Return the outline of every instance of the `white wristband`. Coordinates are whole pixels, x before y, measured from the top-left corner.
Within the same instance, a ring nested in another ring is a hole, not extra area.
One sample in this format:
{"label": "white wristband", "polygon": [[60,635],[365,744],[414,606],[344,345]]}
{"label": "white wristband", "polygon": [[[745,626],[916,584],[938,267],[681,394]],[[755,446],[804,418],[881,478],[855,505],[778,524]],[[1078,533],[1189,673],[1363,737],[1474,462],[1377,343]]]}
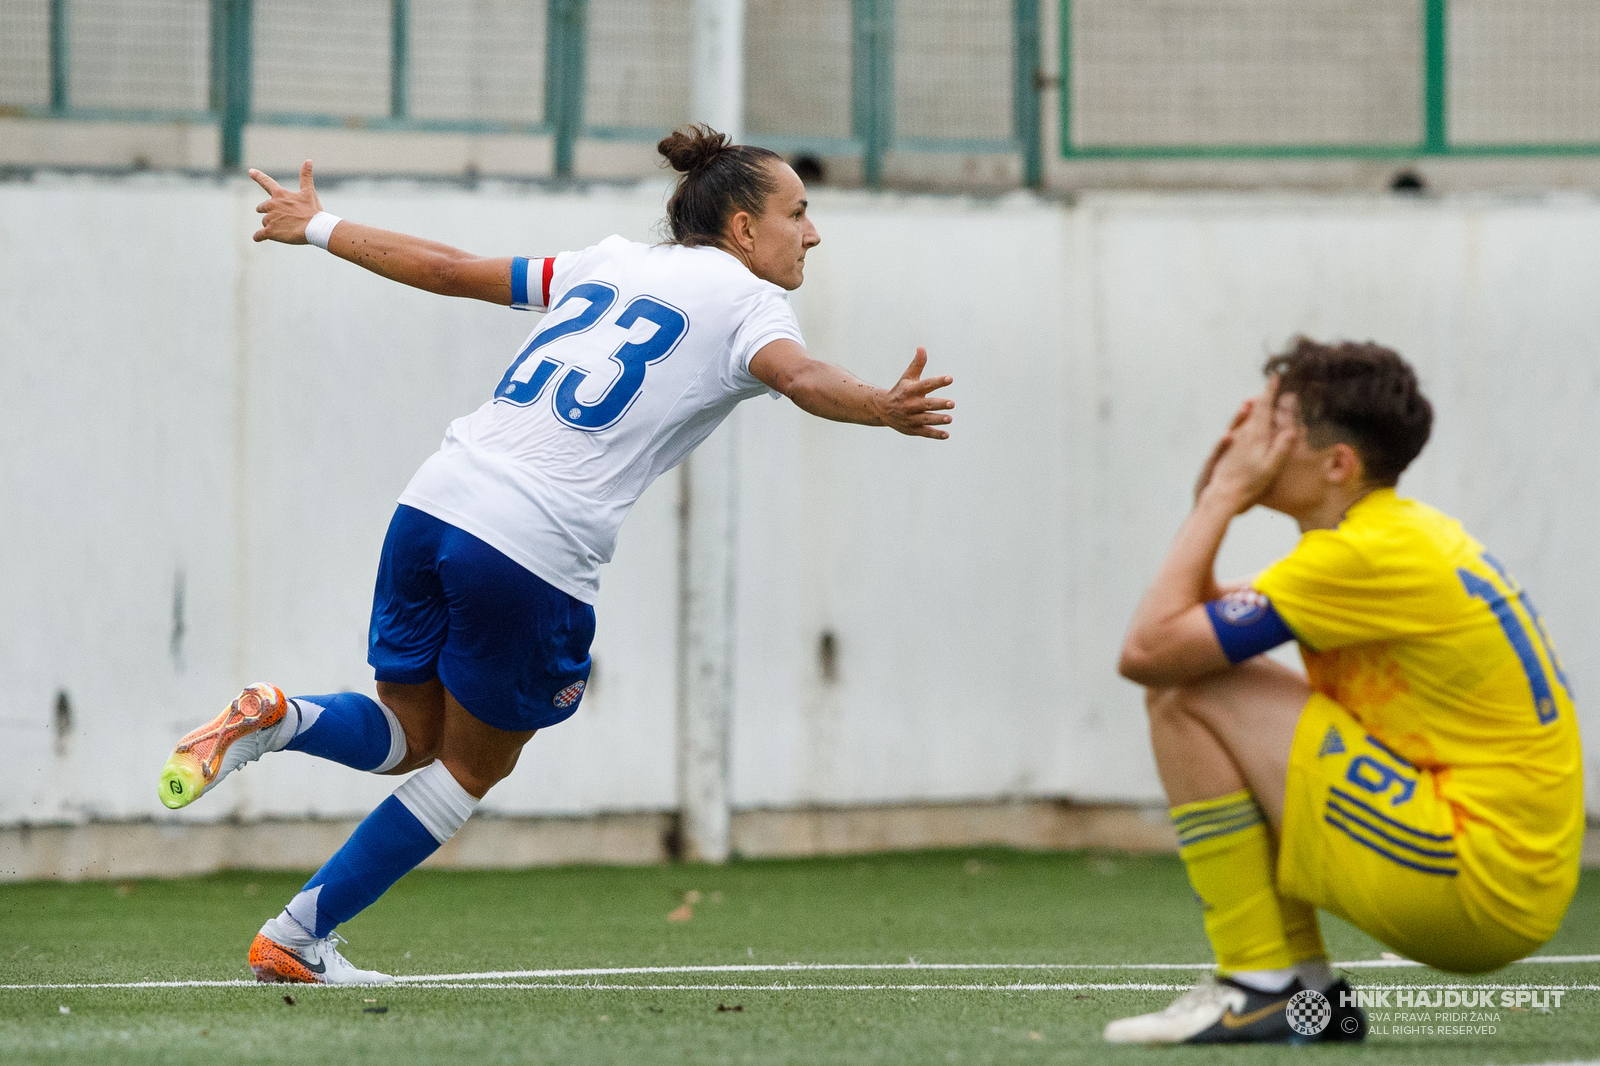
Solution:
{"label": "white wristband", "polygon": [[326,250],[332,233],[337,224],[342,221],[340,217],[324,211],[319,211],[307,224],[305,232],[306,242]]}

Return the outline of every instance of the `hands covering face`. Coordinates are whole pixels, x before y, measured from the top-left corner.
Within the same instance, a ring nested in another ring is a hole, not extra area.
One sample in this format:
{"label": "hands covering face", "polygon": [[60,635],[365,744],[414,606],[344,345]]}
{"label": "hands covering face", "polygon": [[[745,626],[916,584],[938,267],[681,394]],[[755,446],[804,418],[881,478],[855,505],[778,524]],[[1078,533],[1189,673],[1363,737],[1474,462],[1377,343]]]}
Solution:
{"label": "hands covering face", "polygon": [[1203,465],[1196,487],[1196,503],[1208,496],[1218,496],[1228,501],[1236,513],[1242,513],[1256,504],[1270,489],[1304,431],[1299,419],[1296,398],[1293,394],[1279,395],[1279,378],[1272,376],[1261,395],[1245,400]]}

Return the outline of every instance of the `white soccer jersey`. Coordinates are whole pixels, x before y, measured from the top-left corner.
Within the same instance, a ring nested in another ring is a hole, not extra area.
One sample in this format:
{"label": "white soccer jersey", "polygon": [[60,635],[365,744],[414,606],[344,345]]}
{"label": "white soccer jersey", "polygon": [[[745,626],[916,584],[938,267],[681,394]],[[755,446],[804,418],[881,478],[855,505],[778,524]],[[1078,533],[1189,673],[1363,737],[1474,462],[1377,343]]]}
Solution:
{"label": "white soccer jersey", "polygon": [[415,474],[398,502],[420,509],[483,540],[548,582],[586,602],[593,602],[599,587],[599,565],[611,559],[619,526],[634,501],[655,478],[676,465],[742,401],[766,389],[748,368],[759,348],[781,337],[804,343],[783,289],[756,277],[740,261],[718,248],[642,245],[614,235],[590,248],[549,258],[513,261],[513,307],[550,311],[522,346],[488,403],[450,425],[441,447]]}

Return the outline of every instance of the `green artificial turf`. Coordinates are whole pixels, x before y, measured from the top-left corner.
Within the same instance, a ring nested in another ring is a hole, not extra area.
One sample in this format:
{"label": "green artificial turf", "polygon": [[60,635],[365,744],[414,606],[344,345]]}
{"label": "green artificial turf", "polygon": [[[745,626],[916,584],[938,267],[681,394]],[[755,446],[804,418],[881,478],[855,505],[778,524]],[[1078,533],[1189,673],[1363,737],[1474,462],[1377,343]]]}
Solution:
{"label": "green artificial turf", "polygon": [[[1161,1007],[1177,993],[1165,990],[1004,988],[1008,984],[1189,984],[1196,971],[927,969],[635,974],[516,978],[524,987],[297,988],[284,986],[0,989],[0,1062],[96,1063],[251,1062],[380,1063],[974,1063],[1257,1062],[1534,1063],[1593,1057],[1600,1049],[1600,991],[1568,991],[1556,1011],[1496,1009],[1493,1035],[1376,1034],[1362,1047],[1154,1049],[1105,1046],[1098,1032],[1113,1017]],[[512,872],[414,872],[343,930],[356,965],[413,975],[536,969],[790,963],[1081,963],[1204,962],[1209,955],[1182,868],[1174,859],[982,850],[781,862],[635,868],[580,867]],[[304,876],[237,873],[192,880],[0,886],[0,985],[247,979],[244,951],[256,928],[294,892]],[[1354,970],[1356,985],[1522,983],[1600,986],[1600,964],[1524,965],[1467,981],[1422,969]],[[1600,877],[1590,876],[1546,954],[1600,954]],[[1342,922],[1324,919],[1329,946],[1338,959],[1377,959],[1382,947]],[[699,893],[689,921],[667,920],[691,892]],[[979,989],[911,988],[907,985],[984,985]],[[894,985],[889,989],[784,987]]]}

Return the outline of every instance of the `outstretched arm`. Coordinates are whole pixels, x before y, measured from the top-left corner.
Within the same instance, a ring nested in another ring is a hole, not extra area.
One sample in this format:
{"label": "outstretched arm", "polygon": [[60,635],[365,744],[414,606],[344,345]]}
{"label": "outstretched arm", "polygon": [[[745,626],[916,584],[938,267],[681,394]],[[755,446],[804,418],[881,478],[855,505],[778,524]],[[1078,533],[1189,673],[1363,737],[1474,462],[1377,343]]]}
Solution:
{"label": "outstretched arm", "polygon": [[[341,219],[330,233],[326,249],[338,256],[391,280],[442,295],[479,299],[508,307],[512,300],[512,259],[508,257],[480,257],[443,244]],[[311,160],[301,166],[299,191],[290,191],[262,172],[251,169],[248,173],[270,196],[255,209],[263,215],[262,225],[253,238],[256,242],[270,240],[288,244],[306,244],[306,226],[322,209],[313,182]]]}
{"label": "outstretched arm", "polygon": [[835,421],[892,428],[901,433],[938,439],[948,439],[948,431],[936,427],[950,423],[953,417],[943,412],[953,409],[954,401],[930,394],[953,383],[951,376],[921,377],[927,356],[921,347],[900,380],[891,389],[881,389],[859,380],[841,367],[811,358],[804,348],[795,341],[780,338],[762,347],[750,361],[750,370],[759,380],[786,396],[808,413]]}

